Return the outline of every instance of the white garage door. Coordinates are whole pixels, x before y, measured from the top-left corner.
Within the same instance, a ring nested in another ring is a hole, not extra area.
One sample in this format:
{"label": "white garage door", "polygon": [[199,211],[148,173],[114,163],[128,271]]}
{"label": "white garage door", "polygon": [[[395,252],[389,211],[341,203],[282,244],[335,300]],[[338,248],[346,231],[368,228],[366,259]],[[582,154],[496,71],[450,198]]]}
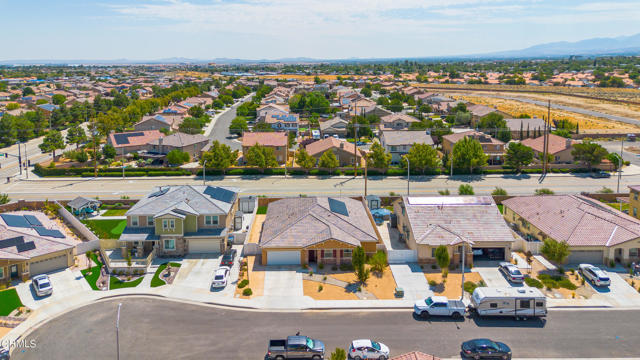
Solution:
{"label": "white garage door", "polygon": [[30,275],[32,276],[49,272],[61,269],[68,267],[67,254],[45,260],[32,262],[30,264]]}
{"label": "white garage door", "polygon": [[188,244],[189,248],[189,253],[194,254],[216,254],[221,252],[221,239],[191,239]]}
{"label": "white garage door", "polygon": [[300,253],[302,252],[298,251],[269,251],[267,254],[267,265],[297,265],[301,264]]}
{"label": "white garage door", "polygon": [[572,250],[568,258],[568,263],[573,264],[587,263],[596,264],[601,264],[603,261],[603,251],[599,250],[600,251],[585,250],[579,251],[581,250]]}

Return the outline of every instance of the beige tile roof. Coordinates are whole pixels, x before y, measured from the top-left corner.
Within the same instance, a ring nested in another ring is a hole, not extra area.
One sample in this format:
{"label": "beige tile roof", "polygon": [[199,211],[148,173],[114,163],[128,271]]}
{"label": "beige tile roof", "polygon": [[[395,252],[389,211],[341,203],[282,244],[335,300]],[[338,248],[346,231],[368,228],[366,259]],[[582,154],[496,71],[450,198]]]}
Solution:
{"label": "beige tile roof", "polygon": [[[471,131],[466,131],[447,135],[443,136],[443,139],[455,144],[460,140],[461,140],[465,137],[473,138],[481,142],[481,144],[490,143],[498,145],[504,145],[505,143],[486,134],[473,130],[469,130]],[[482,138],[488,141],[481,141]]]}
{"label": "beige tile roof", "polygon": [[[260,246],[264,248],[283,248],[287,247],[304,248],[327,240],[332,239],[354,246],[360,246],[362,242],[378,242],[379,239],[368,214],[368,210],[362,202],[354,199],[343,197],[338,198],[318,197],[311,197],[307,198],[288,198],[275,201],[269,204],[260,240]],[[346,213],[332,211],[331,202],[343,203]]]}
{"label": "beige tile roof", "polygon": [[516,197],[503,201],[502,203],[548,236],[558,241],[565,241],[572,246],[614,246],[640,237],[640,220],[632,217],[597,201],[580,195],[547,195],[545,196],[532,196]]}
{"label": "beige tile roof", "polygon": [[[310,155],[315,156],[324,152],[330,149],[337,148],[341,148],[341,144],[343,150],[349,153],[353,154],[355,145],[352,143],[332,137],[329,137],[324,139],[316,141],[307,145],[306,145],[305,149]],[[360,150],[358,156],[363,155]]]}
{"label": "beige tile roof", "polygon": [[[575,144],[580,142],[575,140],[565,138],[554,134],[549,134],[549,144],[548,149],[550,154],[555,154],[570,148]],[[526,139],[521,142],[522,144],[527,146],[538,152],[544,152],[544,138],[545,137],[541,136],[537,138],[530,138]]]}
{"label": "beige tile roof", "polygon": [[287,132],[246,132],[243,134],[242,143],[242,147],[249,147],[253,146],[257,143],[263,146],[270,146],[274,147],[281,146],[286,146],[288,141]]}

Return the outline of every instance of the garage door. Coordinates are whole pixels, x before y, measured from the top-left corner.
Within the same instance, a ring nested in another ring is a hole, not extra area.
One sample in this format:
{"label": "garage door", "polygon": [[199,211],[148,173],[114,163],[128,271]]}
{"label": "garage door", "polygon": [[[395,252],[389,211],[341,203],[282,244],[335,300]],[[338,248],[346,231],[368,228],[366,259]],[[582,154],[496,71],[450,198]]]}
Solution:
{"label": "garage door", "polygon": [[474,260],[484,260],[501,261],[505,260],[505,247],[489,248],[480,248],[472,247],[473,255]]}
{"label": "garage door", "polygon": [[216,254],[221,252],[221,239],[191,239],[188,244],[189,248],[189,254]]}
{"label": "garage door", "polygon": [[299,251],[269,251],[267,254],[267,265],[297,265],[301,264],[300,256],[301,252]]}
{"label": "garage door", "polygon": [[586,263],[597,264],[601,264],[603,261],[603,251],[599,250],[587,250],[589,251],[584,250],[580,251],[581,250],[572,250],[568,258],[568,263],[575,264]]}
{"label": "garage door", "polygon": [[32,276],[66,268],[68,267],[67,254],[45,260],[32,262],[30,264],[30,275]]}

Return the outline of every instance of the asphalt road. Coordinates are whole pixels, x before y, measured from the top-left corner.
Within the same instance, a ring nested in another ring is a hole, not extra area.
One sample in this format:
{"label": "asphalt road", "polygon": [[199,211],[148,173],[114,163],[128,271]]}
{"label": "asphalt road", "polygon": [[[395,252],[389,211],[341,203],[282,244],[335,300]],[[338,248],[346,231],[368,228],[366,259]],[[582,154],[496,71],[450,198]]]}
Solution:
{"label": "asphalt road", "polygon": [[[24,181],[0,184],[0,192],[9,194],[12,199],[72,199],[79,195],[106,198],[119,198],[124,195],[134,198],[141,198],[156,186],[188,184],[202,184],[202,179],[193,177],[180,177],[178,178],[149,178],[124,180],[117,178],[99,178],[55,179]],[[453,194],[457,193],[459,185],[464,183],[472,185],[476,194],[489,194],[498,186],[504,188],[510,195],[523,195],[532,194],[537,188],[550,188],[558,194],[569,193],[574,194],[582,191],[595,192],[605,186],[615,191],[617,187],[617,175],[609,178],[594,179],[582,174],[557,176],[549,174],[541,184],[537,175],[501,176],[454,176],[452,180],[447,177],[411,177],[410,190],[412,195],[426,194],[437,195],[439,190],[447,189]],[[296,196],[300,194],[316,196],[362,195],[364,191],[364,181],[361,176],[355,179],[343,177],[308,177],[300,176],[292,177],[230,176],[228,177],[208,177],[206,183],[212,185],[236,187],[246,195],[287,196]],[[368,194],[387,195],[391,192],[406,196],[407,180],[402,177],[374,177],[367,180]],[[621,176],[620,192],[627,192],[627,185],[640,184],[640,174]]]}
{"label": "asphalt road", "polygon": [[215,123],[212,131],[209,137],[212,142],[216,140],[220,142],[230,146],[234,150],[241,150],[241,143],[237,141],[235,136],[230,136],[229,131],[229,127],[231,122],[236,116],[236,110],[238,106],[245,102],[250,101],[253,96],[253,92],[252,94],[241,101],[231,106],[232,107],[220,115],[217,119]]}
{"label": "asphalt road", "polygon": [[120,325],[120,359],[263,359],[269,339],[286,337],[300,331],[304,335],[323,340],[330,353],[337,347],[346,348],[349,341],[359,338],[372,338],[388,345],[392,356],[416,350],[446,358],[458,356],[460,343],[471,338],[485,337],[505,342],[512,348],[514,357],[595,358],[633,357],[639,355],[640,333],[637,328],[640,311],[552,311],[546,320],[517,321],[508,319],[467,319],[457,322],[447,319],[428,321],[414,319],[410,311],[378,312],[258,312],[230,310],[145,298],[131,298],[95,303],[70,312],[47,323],[25,338],[35,340],[36,348],[13,352],[12,359],[116,359],[115,317],[118,302],[122,302]]}
{"label": "asphalt road", "polygon": [[[621,148],[621,141],[597,141],[597,143],[604,147],[608,152],[612,152],[620,154]],[[640,157],[638,154],[632,153],[626,150],[625,149],[622,153],[624,161],[630,161],[631,164],[640,165]],[[640,143],[634,142],[624,141],[624,148],[633,147],[640,147]]]}

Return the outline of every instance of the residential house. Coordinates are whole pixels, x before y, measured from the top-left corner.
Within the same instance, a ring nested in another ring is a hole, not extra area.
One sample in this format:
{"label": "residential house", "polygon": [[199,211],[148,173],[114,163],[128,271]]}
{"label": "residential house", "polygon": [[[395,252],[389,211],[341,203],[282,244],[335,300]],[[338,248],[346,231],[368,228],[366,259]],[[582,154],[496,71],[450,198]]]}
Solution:
{"label": "residential house", "polygon": [[517,118],[515,119],[511,118],[505,119],[507,127],[510,130],[512,139],[523,139],[534,138],[536,131],[543,131],[545,127],[545,123],[543,119],[535,117],[533,118]]}
{"label": "residential house", "polygon": [[59,107],[58,105],[48,104],[41,104],[36,107],[41,111],[42,111],[44,115],[48,117],[49,116],[54,112],[52,111],[59,109]]}
{"label": "residential house", "polygon": [[140,131],[117,133],[110,133],[107,139],[107,143],[113,146],[116,150],[116,154],[120,156],[128,153],[147,150],[148,144],[152,141],[165,136],[159,130],[149,130],[147,131]]}
{"label": "residential house", "polygon": [[380,137],[381,145],[386,149],[384,150],[392,155],[391,162],[393,164],[398,164],[403,156],[407,154],[411,148],[415,143],[426,144],[433,147],[434,143],[433,139],[427,131],[423,130],[410,131],[408,130],[383,130]]}
{"label": "residential house", "polygon": [[364,153],[360,150],[356,151],[356,146],[352,143],[332,137],[329,137],[324,139],[316,141],[306,145],[305,149],[309,154],[319,160],[323,153],[327,151],[332,151],[338,160],[341,167],[354,165],[354,158],[358,165],[362,164]]}
{"label": "residential house", "polygon": [[[572,163],[574,159],[571,153],[573,149],[573,145],[579,143],[579,141],[566,138],[552,134],[548,134],[548,152],[553,158],[553,163]],[[521,143],[533,149],[536,158],[542,160],[542,154],[544,154],[544,136],[539,136],[541,137],[525,139]]]}
{"label": "residential house", "polygon": [[418,123],[421,121],[416,118],[406,114],[400,113],[396,113],[381,117],[380,130],[408,130],[411,123]]}
{"label": "residential house", "polygon": [[119,247],[139,257],[147,257],[151,252],[155,256],[184,256],[188,254],[220,254],[226,250],[228,230],[233,227],[233,218],[238,206],[238,192],[230,188],[198,185],[163,186],[146,195],[126,212],[127,224],[119,240]]}
{"label": "residential house", "polygon": [[184,116],[180,115],[169,115],[155,114],[157,115],[145,116],[138,123],[134,124],[134,129],[137,131],[157,130],[164,129],[174,131],[178,130],[180,123],[182,123]]}
{"label": "residential house", "polygon": [[497,113],[506,117],[511,115],[501,112],[494,108],[479,104],[475,104],[467,106],[467,110],[472,114],[471,122],[474,126],[479,119],[492,113]]}
{"label": "residential house", "polygon": [[263,122],[270,124],[273,129],[277,131],[292,131],[297,133],[299,124],[299,114],[291,114],[276,112],[270,112],[265,115]]}
{"label": "residential house", "polygon": [[0,214],[0,283],[6,283],[16,279],[24,281],[33,276],[66,268],[74,265],[74,255],[75,245],[80,242],[75,238],[72,232],[43,213],[38,211],[19,211],[15,212],[8,212]]}
{"label": "residential house", "polygon": [[189,153],[190,159],[195,159],[199,157],[202,150],[209,142],[210,139],[203,135],[197,134],[192,135],[179,132],[163,137],[152,140],[147,143],[147,151],[152,153],[161,154],[167,154],[173,150],[178,150]]}
{"label": "residential house", "polygon": [[629,205],[629,207],[628,214],[640,219],[639,211],[640,207],[640,202],[639,198],[640,190],[640,186],[636,185],[633,185],[629,186],[630,191],[628,199]]}
{"label": "residential house", "polygon": [[546,239],[552,239],[559,242],[566,242],[569,246],[570,253],[567,262],[571,264],[587,263],[598,264],[609,264],[611,260],[625,264],[640,261],[640,220],[617,210],[596,200],[580,195],[546,195],[542,196],[525,196],[515,197],[502,201],[505,220],[513,226],[526,240],[542,242]]}
{"label": "residential house", "polygon": [[515,239],[491,196],[437,196],[405,197],[394,202],[394,212],[397,216],[397,227],[401,237],[407,244],[410,249],[416,251],[418,261],[425,263],[436,263],[435,250],[440,246],[447,246],[452,265],[461,263],[461,255],[464,246],[466,255],[465,262],[471,265],[473,261],[484,260],[509,261],[513,244]]}
{"label": "residential house", "polygon": [[382,242],[372,217],[363,200],[344,197],[301,197],[280,199],[269,203],[259,242],[262,255],[262,265],[293,265],[313,263],[334,264],[338,265],[351,262],[353,250],[360,245],[368,255],[375,253]]}
{"label": "residential house", "polygon": [[74,215],[82,215],[86,213],[92,213],[96,211],[100,208],[101,204],[100,200],[87,198],[85,197],[79,196],[74,199],[68,202],[67,205],[71,210]]}
{"label": "residential house", "polygon": [[341,137],[347,137],[347,131],[348,121],[337,116],[333,118],[319,123],[321,133],[324,136],[330,136],[337,135]]}
{"label": "residential house", "polygon": [[266,105],[262,105],[257,108],[257,117],[258,119],[265,118],[268,113],[273,112],[288,114],[290,110],[288,105],[270,104],[264,104]]}
{"label": "residential house", "polygon": [[488,165],[499,165],[503,163],[505,151],[505,143],[486,134],[473,130],[466,131],[442,136],[442,145],[443,153],[447,154],[451,154],[456,143],[466,137],[472,138],[478,141],[481,145],[485,154],[488,156]]}
{"label": "residential house", "polygon": [[242,139],[242,153],[247,155],[248,149],[257,144],[266,147],[272,148],[279,164],[284,164],[287,158],[288,148],[288,138],[287,133],[283,132],[244,132]]}

